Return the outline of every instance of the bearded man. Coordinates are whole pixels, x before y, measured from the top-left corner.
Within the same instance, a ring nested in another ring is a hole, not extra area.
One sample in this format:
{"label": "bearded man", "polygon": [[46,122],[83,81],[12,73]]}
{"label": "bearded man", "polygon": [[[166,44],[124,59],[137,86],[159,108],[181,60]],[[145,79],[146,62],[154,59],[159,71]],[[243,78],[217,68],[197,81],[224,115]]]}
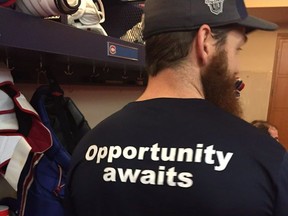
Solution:
{"label": "bearded man", "polygon": [[288,166],[287,153],[278,142],[264,135],[248,123],[241,119],[241,108],[235,92],[235,82],[238,76],[237,54],[247,39],[247,34],[255,29],[274,30],[278,27],[269,22],[248,16],[243,0],[145,0],[145,24],[144,35],[146,42],[146,60],[149,77],[147,88],[135,102],[130,103],[95,127],[80,143],[73,155],[67,188],[66,201],[68,216],[89,216],[164,216],[168,215],[195,216],[288,216]]}

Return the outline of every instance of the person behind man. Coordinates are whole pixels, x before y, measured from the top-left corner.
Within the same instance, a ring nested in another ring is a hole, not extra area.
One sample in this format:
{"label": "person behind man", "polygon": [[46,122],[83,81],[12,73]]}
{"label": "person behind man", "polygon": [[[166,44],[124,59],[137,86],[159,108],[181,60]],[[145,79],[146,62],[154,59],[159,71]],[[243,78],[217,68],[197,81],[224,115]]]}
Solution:
{"label": "person behind man", "polygon": [[279,142],[279,139],[278,130],[275,126],[268,122],[263,120],[255,120],[251,122],[252,125],[258,128],[265,133],[269,135],[275,139]]}
{"label": "person behind man", "polygon": [[66,193],[66,202],[67,216],[164,216],[168,215],[191,216],[288,216],[288,168],[287,153],[279,143],[261,133],[254,127],[240,118],[242,112],[235,91],[235,80],[238,76],[237,54],[247,39],[246,34],[256,29],[275,30],[277,25],[248,15],[243,0],[145,0],[144,36],[146,43],[146,60],[149,79],[146,91],[135,101],[130,103],[97,125],[79,144],[73,155]]}

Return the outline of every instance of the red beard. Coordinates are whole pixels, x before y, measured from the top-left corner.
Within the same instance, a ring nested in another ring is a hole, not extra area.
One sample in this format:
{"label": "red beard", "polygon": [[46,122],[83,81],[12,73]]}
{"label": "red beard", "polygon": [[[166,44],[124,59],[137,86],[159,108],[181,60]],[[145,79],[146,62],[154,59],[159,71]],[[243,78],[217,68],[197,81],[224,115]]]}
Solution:
{"label": "red beard", "polygon": [[210,63],[202,72],[202,77],[201,77],[205,98],[206,99],[214,104],[219,107],[232,114],[236,116],[241,117],[242,113],[242,109],[240,105],[239,100],[235,93],[235,83],[236,79],[235,74],[228,70],[228,63],[227,54],[225,50],[221,50],[218,54],[214,56]]}

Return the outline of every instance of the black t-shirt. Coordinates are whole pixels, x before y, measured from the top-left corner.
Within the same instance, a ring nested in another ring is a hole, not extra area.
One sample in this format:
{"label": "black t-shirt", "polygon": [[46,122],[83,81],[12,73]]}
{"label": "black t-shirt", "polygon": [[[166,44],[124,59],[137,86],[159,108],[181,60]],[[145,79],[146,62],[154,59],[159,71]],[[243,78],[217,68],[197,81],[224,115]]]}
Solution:
{"label": "black t-shirt", "polygon": [[191,216],[268,216],[288,216],[288,158],[285,150],[279,143],[246,122],[216,107],[206,100],[198,99],[178,99],[160,98],[150,100],[130,103],[121,110],[104,120],[85,136],[79,144],[73,155],[68,184],[66,188],[66,205],[69,216],[160,216],[164,215]]}

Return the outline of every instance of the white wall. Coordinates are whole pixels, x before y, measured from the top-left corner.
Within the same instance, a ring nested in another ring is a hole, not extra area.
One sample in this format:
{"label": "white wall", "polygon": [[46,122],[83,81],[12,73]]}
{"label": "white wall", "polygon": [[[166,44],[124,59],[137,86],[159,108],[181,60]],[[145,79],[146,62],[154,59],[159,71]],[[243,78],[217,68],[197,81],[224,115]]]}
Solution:
{"label": "white wall", "polygon": [[247,44],[243,48],[243,50],[240,54],[240,77],[242,78],[246,85],[241,94],[241,101],[244,111],[244,119],[250,122],[256,119],[261,119],[265,120],[267,118],[271,85],[273,72],[275,51],[276,50],[277,34],[280,33],[288,32],[288,27],[283,27],[274,32],[256,31],[248,35],[248,40]]}

